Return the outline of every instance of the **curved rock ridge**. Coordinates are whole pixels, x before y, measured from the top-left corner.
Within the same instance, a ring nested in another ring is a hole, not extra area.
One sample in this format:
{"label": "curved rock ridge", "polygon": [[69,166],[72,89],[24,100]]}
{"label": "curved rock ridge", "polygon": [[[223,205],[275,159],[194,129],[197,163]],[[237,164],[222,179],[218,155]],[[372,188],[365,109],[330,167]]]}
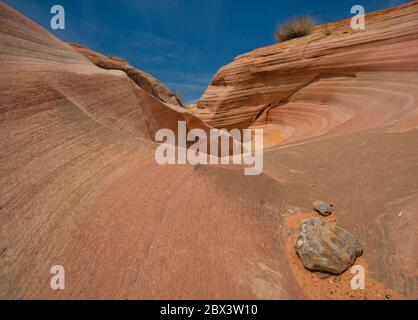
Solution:
{"label": "curved rock ridge", "polygon": [[[407,130],[417,126],[418,68],[418,1],[395,8],[366,15],[366,30],[356,31],[350,28],[350,19],[317,27],[313,34],[249,52],[238,57],[231,63],[221,68],[216,74],[207,90],[199,101],[200,117],[212,126],[229,128],[236,127],[242,128],[254,125],[267,125],[269,134],[277,137],[273,143],[289,142],[322,135],[331,131],[338,134],[391,125],[394,130]],[[333,33],[327,36],[322,31],[328,26]]]}
{"label": "curved rock ridge", "polygon": [[[1,61],[3,78],[9,80],[2,83],[3,96],[2,101],[2,107],[10,110],[21,103],[23,98],[29,99],[30,103],[35,103],[43,97],[43,93],[48,94],[51,99],[60,99],[67,100],[77,106],[93,119],[116,131],[138,137],[149,139],[153,139],[157,130],[161,128],[169,128],[177,131],[177,122],[185,119],[183,115],[188,111],[177,105],[163,102],[135,83],[124,71],[116,70],[106,70],[96,66],[65,43],[55,38],[45,30],[23,16],[18,19],[4,3],[2,7],[1,44]],[[27,88],[23,95],[21,90],[12,90],[17,83],[23,88]]]}
{"label": "curved rock ridge", "polygon": [[[335,213],[339,224],[356,236],[364,247],[364,256],[368,263],[367,270],[380,281],[409,298],[418,298],[417,273],[418,258],[415,253],[418,246],[415,221],[418,217],[418,93],[418,2],[414,1],[404,6],[367,14],[365,31],[353,31],[350,27],[350,19],[318,27],[312,35],[263,48],[241,55],[230,64],[220,69],[199,102],[197,115],[212,126],[229,128],[260,127],[264,129],[265,140],[264,173],[283,183],[290,214],[297,210],[309,210],[311,202],[321,198],[331,199],[338,209]],[[327,26],[333,30],[328,37],[322,32]]]}
{"label": "curved rock ridge", "polygon": [[123,59],[116,57],[102,55],[92,50],[77,44],[70,43],[69,45],[79,52],[93,63],[99,67],[106,69],[120,70],[125,72],[134,82],[144,90],[153,96],[166,103],[180,107],[184,107],[182,103],[175,93],[170,90],[158,80],[146,72],[138,70],[130,65],[128,62]]}
{"label": "curved rock ridge", "polygon": [[[303,117],[305,125],[263,124],[275,145],[283,140],[326,132],[329,126],[347,133],[269,149],[264,155],[264,173],[258,176],[244,176],[242,166],[157,165],[154,158],[155,144],[150,139],[158,128],[176,128],[178,120],[186,119],[189,128],[211,128],[187,110],[164,103],[139,86],[122,71],[99,68],[79,53],[0,1],[0,298],[5,299],[262,299],[304,299],[312,297],[310,291],[298,282],[299,277],[292,270],[288,249],[290,229],[286,227],[285,219],[310,210],[315,199],[328,199],[338,208],[332,216],[362,244],[368,273],[384,285],[411,299],[418,298],[416,282],[417,249],[416,224],[418,217],[418,130],[409,130],[418,124],[410,108],[415,103],[413,73],[385,70],[390,79],[375,86],[376,93],[367,100],[372,105],[380,94],[383,105],[386,89],[411,86],[390,97],[392,102],[405,103],[395,112],[389,107],[375,113],[381,124],[392,123],[389,131],[371,127],[371,115],[351,124],[349,120],[359,116],[356,112],[373,115],[371,108],[358,103],[341,108],[339,104],[353,97],[342,97],[346,84],[361,80],[367,95],[371,94],[367,87],[375,85],[374,70],[354,74],[346,73],[330,85],[339,94],[329,98],[336,106],[318,114],[342,125],[335,126],[330,122],[317,126],[304,118],[318,113],[300,110],[287,120]],[[314,87],[324,92],[330,77],[315,75],[311,87],[292,96],[294,104],[304,105],[315,96]],[[54,264],[65,267],[66,290],[50,290],[51,268]],[[254,123],[272,115],[264,108],[257,108]],[[385,290],[373,294],[372,298],[382,299]],[[407,104],[405,90],[413,92]],[[353,132],[369,125],[371,130]],[[321,96],[317,100],[320,106],[326,102]],[[243,123],[238,111],[236,123]],[[333,297],[331,292],[324,292],[325,296]]]}

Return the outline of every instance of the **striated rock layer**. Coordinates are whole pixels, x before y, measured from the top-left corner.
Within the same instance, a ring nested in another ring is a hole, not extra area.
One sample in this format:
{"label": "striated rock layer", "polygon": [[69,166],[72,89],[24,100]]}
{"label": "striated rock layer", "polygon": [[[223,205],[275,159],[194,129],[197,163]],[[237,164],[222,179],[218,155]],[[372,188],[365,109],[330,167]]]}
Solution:
{"label": "striated rock layer", "polygon": [[[0,298],[63,299],[98,298],[201,299],[304,299],[312,296],[300,283],[286,252],[290,233],[285,224],[286,217],[309,211],[315,199],[329,199],[338,209],[333,213],[340,226],[350,231],[362,244],[369,274],[386,286],[411,299],[418,297],[417,283],[416,224],[418,217],[418,139],[416,115],[416,4],[373,16],[379,27],[357,34],[337,34],[321,40],[322,45],[302,45],[307,38],[259,50],[239,58],[222,78],[217,76],[202,101],[209,109],[201,115],[214,125],[234,126],[263,125],[274,145],[289,141],[264,153],[264,173],[258,176],[244,176],[242,166],[158,166],[154,158],[155,144],[151,140],[158,128],[176,128],[178,120],[186,119],[189,127],[210,128],[187,110],[162,102],[133,81],[124,71],[99,68],[78,52],[0,1]],[[54,264],[65,267],[66,290],[50,290],[51,268]],[[264,106],[283,103],[292,113],[280,113],[281,106]],[[327,52],[333,53],[322,59],[314,57]],[[386,292],[379,292],[371,298],[382,298]],[[257,63],[250,63],[252,55],[258,55]],[[298,60],[304,50],[309,56]],[[286,77],[279,71],[286,66]]]}
{"label": "striated rock layer", "polygon": [[[340,134],[388,125],[399,132],[418,125],[418,116],[416,106],[418,94],[418,1],[413,3],[389,10],[371,13],[366,16],[366,29],[358,31],[350,29],[350,20],[317,27],[313,34],[249,52],[238,57],[230,64],[220,69],[213,79],[209,87],[198,103],[201,113],[201,118],[216,127],[247,127],[253,125],[267,125],[267,129],[276,139],[273,143],[291,142],[325,134]],[[324,35],[325,27],[332,31],[331,35]]]}
{"label": "striated rock layer", "polygon": [[170,90],[158,80],[153,77],[148,73],[138,70],[133,67],[126,61],[120,58],[110,56],[106,56],[93,51],[80,45],[70,43],[71,48],[72,47],[92,62],[99,67],[106,69],[121,70],[125,72],[136,84],[151,95],[166,103],[180,107],[184,107],[179,98]]}
{"label": "striated rock layer", "polygon": [[[252,177],[250,185],[241,167],[227,168],[191,166],[157,166],[154,156],[156,145],[150,140],[157,128],[176,128],[178,120],[186,119],[191,127],[208,128],[201,121],[181,108],[176,108],[163,103],[138,86],[123,71],[100,69],[79,53],[3,3],[0,3],[0,279],[0,299],[43,298],[71,299],[88,298],[150,298],[303,298],[307,296],[297,283],[284,256],[285,240],[284,230],[277,239],[277,224],[274,218],[260,214],[260,198],[279,204],[276,181],[266,176]],[[65,267],[66,290],[51,290],[51,269],[55,264]]]}
{"label": "striated rock layer", "polygon": [[[304,212],[315,199],[330,199],[338,210],[335,214],[340,225],[354,234],[364,246],[369,272],[379,280],[410,298],[418,298],[417,257],[418,240],[415,221],[418,217],[418,72],[418,1],[391,9],[367,14],[365,31],[355,31],[350,29],[350,19],[317,27],[313,34],[249,52],[240,56],[217,72],[210,85],[198,103],[200,117],[212,126],[229,128],[253,126],[264,129],[266,153],[264,173],[284,183],[288,190],[298,189],[299,199],[288,196],[286,202]],[[328,37],[322,31],[327,27],[333,32]]]}

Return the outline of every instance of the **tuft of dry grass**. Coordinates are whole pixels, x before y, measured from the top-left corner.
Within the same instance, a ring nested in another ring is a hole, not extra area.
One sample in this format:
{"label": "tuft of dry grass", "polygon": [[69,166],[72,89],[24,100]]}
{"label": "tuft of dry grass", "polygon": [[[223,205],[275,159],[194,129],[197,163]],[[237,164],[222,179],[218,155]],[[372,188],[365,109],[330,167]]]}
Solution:
{"label": "tuft of dry grass", "polygon": [[297,17],[285,22],[279,26],[275,33],[275,37],[277,42],[281,42],[296,38],[305,36],[310,34],[315,28],[316,24],[313,18],[309,16],[300,16],[302,17]]}

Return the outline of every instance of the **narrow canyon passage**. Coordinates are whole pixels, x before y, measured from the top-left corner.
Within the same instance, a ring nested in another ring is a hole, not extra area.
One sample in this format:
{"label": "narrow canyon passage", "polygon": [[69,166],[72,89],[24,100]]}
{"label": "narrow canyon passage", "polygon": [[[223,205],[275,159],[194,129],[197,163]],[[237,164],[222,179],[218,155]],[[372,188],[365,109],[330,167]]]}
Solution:
{"label": "narrow canyon passage", "polygon": [[[68,45],[10,7],[0,1],[0,280],[0,299],[325,299],[331,297],[360,299],[417,298],[418,148],[418,2],[369,15],[370,27],[360,34],[350,30],[344,21],[335,23],[335,33],[328,37],[318,28],[310,35],[243,54],[219,70],[193,112],[185,109],[168,90],[122,61],[111,67],[99,67],[98,63],[115,63],[89,50]],[[264,172],[256,176],[244,176],[242,165],[157,165],[155,158],[155,132],[162,128],[177,130],[178,122],[185,120],[190,128],[264,128]],[[335,204],[332,221],[352,232],[364,247],[364,255],[358,262],[366,267],[371,290],[351,296],[347,289],[350,273],[318,283],[317,274],[306,271],[296,258],[292,245],[300,220],[314,216],[312,202],[325,198]],[[63,265],[66,271],[66,290],[53,291],[50,286],[52,265]],[[336,286],[328,281],[341,281]]]}

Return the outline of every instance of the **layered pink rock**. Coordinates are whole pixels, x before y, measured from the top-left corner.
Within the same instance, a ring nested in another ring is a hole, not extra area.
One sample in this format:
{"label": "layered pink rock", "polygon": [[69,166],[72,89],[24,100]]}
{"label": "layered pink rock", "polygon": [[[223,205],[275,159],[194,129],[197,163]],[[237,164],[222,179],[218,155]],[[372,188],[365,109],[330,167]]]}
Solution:
{"label": "layered pink rock", "polygon": [[[122,71],[99,68],[75,50],[5,4],[0,4],[0,281],[0,299],[43,298],[66,299],[94,298],[98,299],[173,298],[291,298],[306,296],[293,279],[287,261],[275,256],[277,250],[284,250],[283,242],[275,243],[276,229],[272,221],[253,214],[259,205],[263,188],[274,190],[275,181],[265,176],[254,179],[251,186],[246,186],[242,168],[214,168],[184,165],[159,166],[153,157],[157,145],[151,140],[158,128],[177,128],[177,120],[186,120],[190,127],[209,128],[186,110],[165,104],[138,86]],[[54,291],[50,286],[52,265],[63,265],[66,273],[66,289]],[[259,267],[260,262],[276,271]],[[277,201],[271,190],[271,201]],[[246,194],[245,202],[238,198]]]}
{"label": "layered pink rock", "polygon": [[[240,166],[158,166],[154,158],[155,145],[151,139],[158,128],[176,128],[178,120],[186,119],[190,127],[209,129],[203,121],[184,109],[165,104],[138,86],[122,71],[99,68],[70,47],[6,5],[0,4],[0,298],[34,298],[78,299],[83,298],[254,299],[309,298],[313,293],[300,284],[286,249],[289,233],[285,219],[310,210],[314,199],[329,199],[335,206],[334,214],[340,225],[351,232],[362,244],[369,274],[406,297],[416,299],[416,221],[418,217],[418,137],[416,113],[416,52],[412,45],[416,43],[416,22],[416,4],[373,16],[379,27],[359,34],[335,34],[326,39],[317,33],[308,39],[317,39],[323,45],[306,45],[307,38],[258,50],[240,58],[224,71],[226,79],[217,76],[203,99],[209,108],[202,117],[214,124],[228,127],[254,125],[268,126],[275,146],[284,141],[305,142],[272,148],[264,154],[265,171],[261,176],[244,176]],[[59,264],[66,269],[66,290],[52,291],[50,285],[50,267]],[[342,57],[356,57],[365,52],[385,60],[377,61],[364,56],[355,63]],[[379,291],[371,297],[383,299],[385,292]],[[397,52],[396,43],[408,53]],[[371,50],[378,45],[386,50]]]}
{"label": "layered pink rock", "polygon": [[120,70],[125,72],[135,83],[149,94],[166,103],[172,105],[179,107],[183,107],[182,103],[175,93],[174,93],[158,80],[146,72],[139,70],[131,66],[128,62],[123,59],[115,57],[103,55],[77,44],[69,44],[72,47],[96,65],[101,68],[112,70]]}
{"label": "layered pink rock", "polygon": [[[271,124],[268,129],[281,136],[278,142],[293,141],[329,133],[342,133],[389,125],[400,130],[417,125],[417,116],[416,103],[418,95],[417,73],[418,69],[418,2],[413,3],[385,11],[371,13],[366,16],[366,29],[357,31],[351,29],[349,19],[336,23],[317,27],[313,34],[249,52],[238,57],[230,64],[220,69],[213,79],[210,86],[198,103],[201,109],[200,116],[212,126],[227,128]],[[328,28],[333,32],[328,36],[321,31]]]}

